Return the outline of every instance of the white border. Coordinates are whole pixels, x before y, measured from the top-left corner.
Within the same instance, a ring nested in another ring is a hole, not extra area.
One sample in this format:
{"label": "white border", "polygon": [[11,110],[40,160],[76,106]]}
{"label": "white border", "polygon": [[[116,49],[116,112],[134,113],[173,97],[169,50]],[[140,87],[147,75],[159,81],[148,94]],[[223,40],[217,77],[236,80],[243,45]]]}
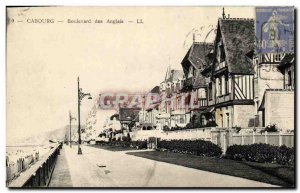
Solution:
{"label": "white border", "polygon": [[[1,103],[0,110],[0,121],[1,127],[0,134],[1,138],[0,159],[1,160],[0,165],[3,169],[0,173],[0,187],[1,192],[6,192],[10,191],[5,187],[5,166],[6,126],[6,112],[5,108],[6,98],[6,81],[5,54],[5,32],[6,28],[5,23],[5,12],[6,6],[14,6],[43,5],[51,5],[74,6],[259,6],[257,5],[266,6],[294,6],[299,9],[299,0],[274,0],[270,1],[264,0],[265,1],[259,0],[244,1],[238,0],[220,0],[216,1],[208,0],[184,0],[186,1],[178,0],[153,0],[149,1],[143,0],[109,0],[105,1],[83,0],[39,0],[26,0],[26,2],[23,0],[0,0],[0,15],[2,16],[0,22],[0,54],[1,58],[0,71],[0,99]],[[94,191],[108,192],[112,190],[99,190],[95,189]],[[264,190],[246,190],[249,191],[261,192]],[[299,19],[297,19],[296,25],[299,26]],[[299,142],[299,132],[297,132],[297,138]],[[299,75],[299,66],[297,69],[297,75]],[[297,114],[297,120],[300,120],[299,114]],[[168,191],[166,190],[154,190],[157,191]],[[59,190],[55,192],[61,192],[64,190]],[[216,192],[221,190],[215,190],[211,192]],[[299,159],[296,166],[299,166]],[[299,43],[298,36],[297,37],[297,43]],[[299,89],[297,80],[297,90]],[[299,58],[298,52],[296,57]],[[185,190],[176,190],[179,191],[187,191]],[[136,191],[143,191],[141,190],[133,190]],[[29,191],[27,190],[21,190],[24,191]],[[297,151],[297,156],[299,153]]]}

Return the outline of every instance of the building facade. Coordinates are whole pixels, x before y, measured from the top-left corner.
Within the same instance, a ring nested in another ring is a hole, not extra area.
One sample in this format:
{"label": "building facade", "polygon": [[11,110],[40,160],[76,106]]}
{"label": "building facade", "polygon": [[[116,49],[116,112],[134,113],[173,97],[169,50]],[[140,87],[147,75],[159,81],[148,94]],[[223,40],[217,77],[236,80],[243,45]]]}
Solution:
{"label": "building facade", "polygon": [[201,117],[201,113],[208,107],[207,100],[207,96],[208,98],[207,92],[209,80],[209,77],[204,76],[201,72],[208,66],[211,65],[212,60],[213,56],[213,43],[197,42],[194,41],[181,63],[185,77],[183,87],[181,92],[185,94],[186,98],[185,109],[185,113],[187,118],[191,124],[192,127],[202,127],[206,125],[207,121],[205,118]]}
{"label": "building facade", "polygon": [[159,90],[160,99],[158,107],[158,111],[159,111],[156,116],[157,120],[157,125],[159,129],[164,129],[162,128],[167,127],[169,128],[174,127],[179,124],[180,125],[185,125],[187,122],[184,109],[186,107],[183,105],[181,105],[181,95],[180,91],[182,87],[183,83],[183,72],[179,70],[169,69],[168,69],[166,74],[165,79],[160,85]]}

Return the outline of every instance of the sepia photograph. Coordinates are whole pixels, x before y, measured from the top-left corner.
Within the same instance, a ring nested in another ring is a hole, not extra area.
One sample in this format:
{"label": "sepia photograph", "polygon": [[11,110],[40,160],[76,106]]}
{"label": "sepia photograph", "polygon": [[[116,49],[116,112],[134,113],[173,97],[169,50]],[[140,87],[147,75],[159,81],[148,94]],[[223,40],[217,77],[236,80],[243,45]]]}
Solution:
{"label": "sepia photograph", "polygon": [[296,188],[295,136],[296,113],[295,20],[295,6],[221,6],[22,6],[6,6],[6,185],[9,189],[18,188],[220,188],[250,188],[277,189]]}

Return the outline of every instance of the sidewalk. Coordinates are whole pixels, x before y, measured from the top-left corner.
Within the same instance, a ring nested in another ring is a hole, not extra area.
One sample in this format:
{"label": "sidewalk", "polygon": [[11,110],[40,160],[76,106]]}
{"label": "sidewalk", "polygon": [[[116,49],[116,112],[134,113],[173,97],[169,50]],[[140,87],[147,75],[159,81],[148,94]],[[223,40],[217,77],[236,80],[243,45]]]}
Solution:
{"label": "sidewalk", "polygon": [[157,161],[129,155],[122,151],[114,152],[87,146],[82,146],[83,155],[77,155],[77,146],[70,147],[64,146],[58,159],[54,170],[50,187],[136,187],[274,187],[273,185],[231,176],[213,173],[172,164]]}
{"label": "sidewalk", "polygon": [[60,151],[60,155],[58,156],[57,160],[52,176],[49,186],[50,187],[73,187],[71,177],[69,170],[69,168],[66,157],[66,153],[65,148],[67,147],[63,146],[65,147]]}

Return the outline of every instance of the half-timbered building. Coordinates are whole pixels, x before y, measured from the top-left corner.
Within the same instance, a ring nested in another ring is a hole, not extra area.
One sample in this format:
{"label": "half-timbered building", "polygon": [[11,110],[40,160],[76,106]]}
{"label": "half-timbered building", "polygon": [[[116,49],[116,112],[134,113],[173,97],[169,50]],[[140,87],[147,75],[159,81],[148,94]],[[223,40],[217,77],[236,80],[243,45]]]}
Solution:
{"label": "half-timbered building", "polygon": [[255,48],[254,19],[230,18],[220,18],[218,21],[217,31],[214,48],[214,56],[212,68],[211,82],[209,84],[209,98],[208,102],[210,106],[214,108],[215,114],[215,119],[218,126],[226,128],[239,126],[240,127],[246,127],[253,126],[254,112],[254,71],[252,63],[253,56],[253,52]]}

